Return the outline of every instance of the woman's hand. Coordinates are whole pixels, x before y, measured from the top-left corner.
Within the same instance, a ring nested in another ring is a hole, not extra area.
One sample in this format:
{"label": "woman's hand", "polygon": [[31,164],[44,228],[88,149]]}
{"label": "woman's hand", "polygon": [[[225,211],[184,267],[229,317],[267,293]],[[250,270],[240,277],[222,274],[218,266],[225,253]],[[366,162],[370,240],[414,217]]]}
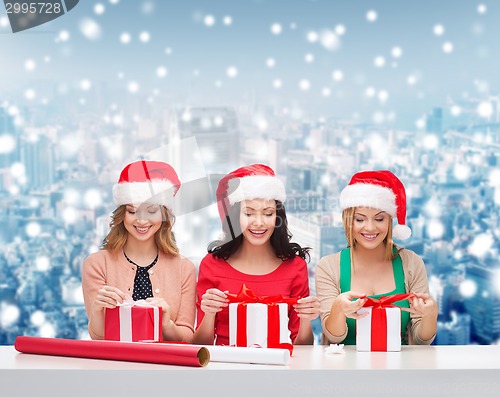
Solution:
{"label": "woman's hand", "polygon": [[[355,319],[359,319],[364,317],[368,315],[368,312],[360,314],[356,312],[363,306],[366,301],[366,294],[362,294],[350,291],[337,295],[337,307],[340,312],[344,314],[344,316]],[[353,301],[354,298],[360,298],[358,299]]]}
{"label": "woman's hand", "polygon": [[171,321],[170,307],[166,300],[164,298],[156,297],[158,298],[152,297],[146,299],[146,303],[147,302],[155,306],[161,307],[162,311],[162,320],[163,324],[167,324]]}
{"label": "woman's hand", "polygon": [[216,313],[221,311],[223,307],[227,307],[229,301],[226,294],[228,291],[223,292],[215,288],[212,288],[207,290],[205,294],[203,294],[201,299],[200,306],[201,310],[206,314],[211,313]]}
{"label": "woman's hand", "polygon": [[318,298],[315,296],[307,296],[309,297],[299,299],[294,306],[295,311],[298,313],[298,317],[302,320],[307,320],[311,321],[318,317],[320,312],[320,304]]}
{"label": "woman's hand", "polygon": [[409,308],[402,308],[402,310],[409,312],[413,314],[417,314],[424,318],[430,318],[437,319],[438,313],[438,307],[436,302],[429,294],[421,293],[414,293],[415,297],[414,297],[409,300],[411,307]]}
{"label": "woman's hand", "polygon": [[105,308],[114,309],[119,303],[123,303],[123,299],[124,300],[130,297],[120,290],[120,289],[106,285],[104,285],[97,293],[96,297],[94,301],[94,307],[99,310],[103,310]]}

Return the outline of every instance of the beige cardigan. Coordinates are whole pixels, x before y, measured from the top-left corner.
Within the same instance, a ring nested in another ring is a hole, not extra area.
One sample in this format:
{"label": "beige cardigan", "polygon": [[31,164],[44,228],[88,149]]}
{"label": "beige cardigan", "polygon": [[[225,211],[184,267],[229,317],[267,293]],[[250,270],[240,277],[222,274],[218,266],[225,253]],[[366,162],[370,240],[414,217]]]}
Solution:
{"label": "beige cardigan", "polygon": [[[196,288],[196,275],[194,263],[183,257],[166,254],[160,251],[158,261],[149,272],[154,297],[163,297],[169,305],[172,321],[178,326],[184,327],[194,333]],[[115,287],[132,296],[135,276],[135,266],[129,263],[121,251],[115,255],[105,249],[86,257],[83,265],[82,274],[82,285],[86,310],[90,319],[91,309],[97,293],[102,286],[107,285]],[[103,339],[103,330],[93,330],[90,322],[88,326],[89,333],[92,339]]]}
{"label": "beige cardigan", "polygon": [[[339,336],[332,335],[325,327],[325,323],[330,313],[332,305],[335,299],[342,291],[340,291],[340,252],[323,257],[318,263],[316,270],[316,290],[317,296],[320,302],[320,315],[323,331],[323,341],[333,343],[341,343],[347,335],[347,326],[345,333]],[[405,279],[405,288],[407,293],[429,293],[428,281],[425,267],[421,258],[411,250],[404,249],[400,251]],[[418,336],[417,332],[422,316],[411,314],[406,334],[407,344],[431,344],[435,336],[428,340],[421,340]]]}

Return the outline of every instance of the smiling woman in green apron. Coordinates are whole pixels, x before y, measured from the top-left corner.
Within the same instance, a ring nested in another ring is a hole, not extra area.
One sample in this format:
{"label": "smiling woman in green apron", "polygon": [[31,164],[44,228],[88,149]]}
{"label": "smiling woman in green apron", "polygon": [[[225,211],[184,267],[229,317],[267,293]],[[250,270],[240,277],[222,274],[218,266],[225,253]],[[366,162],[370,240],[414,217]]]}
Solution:
{"label": "smiling woman in green apron", "polygon": [[[409,238],[411,232],[406,223],[406,196],[404,187],[400,180],[390,171],[364,171],[355,174],[346,188],[341,192],[340,201],[342,216],[348,247],[340,252],[322,258],[316,267],[316,288],[321,307],[320,313],[323,329],[323,341],[333,343],[356,344],[356,320],[367,315],[356,313],[366,301],[366,297],[377,298],[388,295],[410,293],[414,294],[413,298],[395,303],[402,308],[401,320],[402,344],[431,344],[436,334],[438,309],[436,302],[429,294],[429,290],[426,270],[422,259],[412,251],[397,247],[393,241],[393,237],[402,240]],[[393,227],[393,219],[397,219],[397,224]]]}

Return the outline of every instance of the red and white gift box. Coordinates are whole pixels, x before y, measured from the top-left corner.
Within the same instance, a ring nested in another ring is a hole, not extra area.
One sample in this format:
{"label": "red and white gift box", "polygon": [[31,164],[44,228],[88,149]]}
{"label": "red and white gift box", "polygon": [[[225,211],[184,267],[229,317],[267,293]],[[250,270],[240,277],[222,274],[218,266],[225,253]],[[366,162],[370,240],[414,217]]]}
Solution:
{"label": "red and white gift box", "polygon": [[241,346],[246,347],[250,346],[271,347],[277,347],[278,344],[291,343],[290,336],[290,332],[288,328],[288,305],[285,303],[273,303],[269,304],[257,303],[229,303],[229,344],[232,346]]}
{"label": "red and white gift box", "polygon": [[126,301],[113,309],[106,309],[105,316],[105,340],[126,341],[132,342],[143,341],[162,341],[162,309],[143,300],[137,301]]}
{"label": "red and white gift box", "polygon": [[395,294],[397,295],[385,296],[378,299],[368,298],[363,307],[357,311],[358,315],[368,311],[368,315],[356,321],[356,347],[357,351],[401,351],[401,309],[397,306],[393,305],[394,302],[407,299],[413,296],[413,294]]}
{"label": "red and white gift box", "polygon": [[289,320],[288,315],[288,304],[296,303],[297,298],[284,298],[281,296],[270,296],[258,297],[244,284],[238,294],[227,294],[230,301],[229,308],[229,345],[234,346],[247,347],[252,346],[276,348],[285,348],[292,351],[292,347],[288,325]]}

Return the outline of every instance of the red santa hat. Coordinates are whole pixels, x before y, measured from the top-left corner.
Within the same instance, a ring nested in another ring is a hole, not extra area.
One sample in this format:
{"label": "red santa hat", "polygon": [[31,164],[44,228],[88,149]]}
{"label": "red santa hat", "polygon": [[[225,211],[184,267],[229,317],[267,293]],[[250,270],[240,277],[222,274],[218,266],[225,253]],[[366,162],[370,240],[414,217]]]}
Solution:
{"label": "red santa hat", "polygon": [[402,240],[408,239],[411,235],[411,230],[406,224],[406,195],[404,186],[400,180],[391,172],[387,170],[381,170],[379,171],[365,171],[354,174],[351,179],[348,186],[344,188],[340,195],[340,206],[342,210],[354,207],[369,207],[379,209],[387,213],[397,220],[397,224],[393,229],[393,237]]}
{"label": "red santa hat", "polygon": [[169,164],[163,162],[140,160],[127,165],[122,171],[119,178],[118,183],[113,186],[113,196],[115,204],[118,206],[129,204],[141,204],[145,202],[153,204],[163,205],[171,209],[173,204],[173,198],[177,192],[181,184],[175,171]]}
{"label": "red santa hat", "polygon": [[285,188],[283,184],[276,176],[273,170],[268,166],[261,164],[254,164],[248,166],[242,167],[228,174],[220,180],[216,191],[216,195],[219,213],[222,221],[227,215],[227,209],[236,203],[245,200],[260,199],[285,201],[286,197]]}

